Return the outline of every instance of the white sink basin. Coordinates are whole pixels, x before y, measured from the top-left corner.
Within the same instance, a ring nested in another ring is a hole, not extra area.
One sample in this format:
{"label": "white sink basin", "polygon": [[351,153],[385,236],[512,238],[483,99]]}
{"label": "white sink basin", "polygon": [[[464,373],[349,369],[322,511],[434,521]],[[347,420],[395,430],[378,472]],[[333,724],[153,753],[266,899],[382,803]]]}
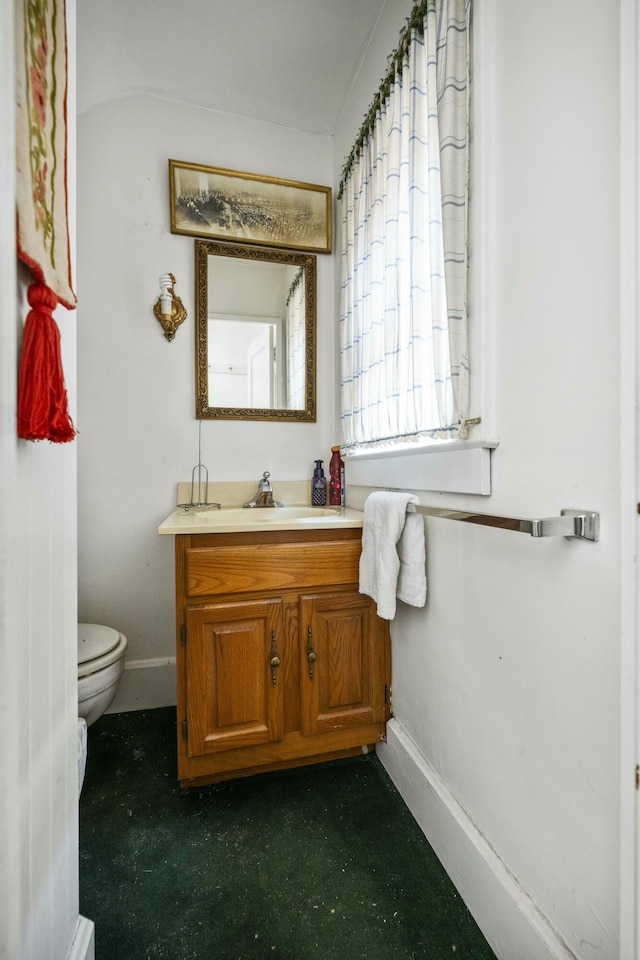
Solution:
{"label": "white sink basin", "polygon": [[189,510],[188,514],[204,519],[210,519],[217,524],[259,523],[282,522],[294,520],[300,522],[313,522],[319,519],[342,516],[340,507],[285,506],[281,507],[231,508],[225,509]]}

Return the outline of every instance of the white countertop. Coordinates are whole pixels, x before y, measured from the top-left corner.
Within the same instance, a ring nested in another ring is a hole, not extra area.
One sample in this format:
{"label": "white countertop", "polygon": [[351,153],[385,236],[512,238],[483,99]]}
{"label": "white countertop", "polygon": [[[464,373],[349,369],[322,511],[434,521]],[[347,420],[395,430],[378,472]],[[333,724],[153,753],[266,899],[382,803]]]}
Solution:
{"label": "white countertop", "polygon": [[302,530],[342,528],[362,528],[363,512],[355,509],[335,507],[314,507],[310,505],[312,491],[310,481],[287,481],[273,480],[273,499],[282,503],[283,507],[265,507],[243,508],[242,503],[252,500],[257,484],[253,481],[213,481],[201,487],[188,482],[178,482],[176,504],[191,503],[200,497],[203,501],[223,504],[222,508],[212,507],[177,507],[158,528],[158,533],[173,535],[186,534]]}
{"label": "white countertop", "polygon": [[256,508],[226,507],[221,509],[213,508],[176,508],[158,528],[158,533],[171,535],[190,534],[296,530],[305,530],[341,528],[362,528],[364,512],[350,508],[301,506]]}

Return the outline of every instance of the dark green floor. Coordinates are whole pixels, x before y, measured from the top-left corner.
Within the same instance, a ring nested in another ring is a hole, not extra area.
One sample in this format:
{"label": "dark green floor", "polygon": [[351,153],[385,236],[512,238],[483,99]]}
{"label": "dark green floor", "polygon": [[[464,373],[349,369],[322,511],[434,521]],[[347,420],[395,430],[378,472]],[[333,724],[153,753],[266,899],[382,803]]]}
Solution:
{"label": "dark green floor", "polygon": [[170,708],[101,717],[89,730],[87,770],[80,805],[80,912],[96,923],[96,960],[268,960],[452,960],[496,960],[379,761],[372,756],[247,778],[182,794],[175,777],[175,710]]}

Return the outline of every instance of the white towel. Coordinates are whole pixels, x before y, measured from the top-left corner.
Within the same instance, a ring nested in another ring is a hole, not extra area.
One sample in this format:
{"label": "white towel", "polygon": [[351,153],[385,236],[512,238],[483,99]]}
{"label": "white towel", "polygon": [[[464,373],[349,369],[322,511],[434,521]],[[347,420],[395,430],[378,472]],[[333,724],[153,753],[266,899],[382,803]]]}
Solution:
{"label": "white towel", "polygon": [[420,502],[414,495],[405,493],[393,493],[380,491],[370,495],[365,502],[359,577],[359,592],[376,600],[378,616],[389,621],[395,616],[397,598],[411,605],[421,607],[426,603],[426,555],[423,517],[415,513],[407,513],[407,504]]}

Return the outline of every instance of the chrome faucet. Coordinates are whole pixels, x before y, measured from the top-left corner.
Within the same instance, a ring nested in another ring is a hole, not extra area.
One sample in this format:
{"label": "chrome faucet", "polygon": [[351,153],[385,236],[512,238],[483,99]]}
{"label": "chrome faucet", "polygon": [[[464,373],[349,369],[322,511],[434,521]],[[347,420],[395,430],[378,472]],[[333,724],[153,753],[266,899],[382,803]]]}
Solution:
{"label": "chrome faucet", "polygon": [[259,482],[258,489],[252,501],[247,502],[243,504],[243,508],[266,507],[282,507],[283,503],[273,500],[273,491],[269,479],[270,473],[265,471],[262,478]]}

